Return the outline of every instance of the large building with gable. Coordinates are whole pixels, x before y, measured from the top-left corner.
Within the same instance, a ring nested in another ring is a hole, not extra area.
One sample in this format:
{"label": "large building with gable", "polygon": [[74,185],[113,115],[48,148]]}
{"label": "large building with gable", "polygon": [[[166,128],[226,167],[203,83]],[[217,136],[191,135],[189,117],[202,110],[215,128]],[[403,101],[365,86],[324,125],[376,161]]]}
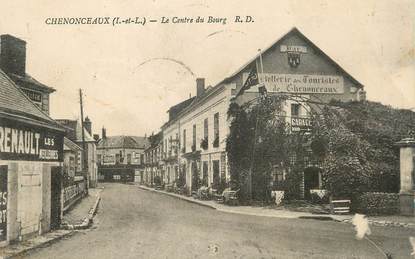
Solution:
{"label": "large building with gable", "polygon": [[140,176],[143,175],[144,169],[144,151],[148,146],[148,140],[146,137],[134,136],[107,136],[105,127],[102,130],[102,138],[98,141],[97,148],[97,153],[98,175],[100,181],[110,181],[131,182],[135,180],[136,176]]}
{"label": "large building with gable", "polygon": [[[165,162],[162,172],[164,183],[177,181],[180,177],[185,179],[188,194],[200,185],[212,186],[217,189],[222,189],[228,185],[230,178],[228,162],[226,151],[226,139],[229,132],[230,123],[226,116],[230,103],[235,102],[240,104],[251,101],[260,96],[258,86],[265,86],[268,94],[272,95],[282,93],[293,96],[284,103],[283,113],[293,130],[301,130],[309,126],[310,107],[307,103],[327,103],[332,100],[347,101],[357,101],[365,98],[364,86],[348,73],[297,29],[294,28],[250,60],[236,71],[213,87],[205,87],[203,79],[196,79],[196,96],[172,107],[169,111],[169,120],[161,127],[163,136],[162,145],[162,158]],[[318,170],[307,171],[306,168],[301,186],[302,197],[309,189],[321,187],[321,176]],[[253,69],[257,70],[257,76],[260,84],[249,89],[241,91],[250,73]],[[285,178],[276,171],[275,180]]]}

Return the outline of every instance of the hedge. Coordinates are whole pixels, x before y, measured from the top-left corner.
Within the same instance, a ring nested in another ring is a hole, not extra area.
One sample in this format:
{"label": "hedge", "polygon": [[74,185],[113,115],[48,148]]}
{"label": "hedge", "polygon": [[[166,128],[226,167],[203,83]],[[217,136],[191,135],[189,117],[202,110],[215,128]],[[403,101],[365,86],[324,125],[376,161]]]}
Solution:
{"label": "hedge", "polygon": [[370,215],[386,215],[395,214],[399,212],[399,194],[395,193],[366,192],[357,197],[353,200],[352,209],[356,212],[365,214]]}

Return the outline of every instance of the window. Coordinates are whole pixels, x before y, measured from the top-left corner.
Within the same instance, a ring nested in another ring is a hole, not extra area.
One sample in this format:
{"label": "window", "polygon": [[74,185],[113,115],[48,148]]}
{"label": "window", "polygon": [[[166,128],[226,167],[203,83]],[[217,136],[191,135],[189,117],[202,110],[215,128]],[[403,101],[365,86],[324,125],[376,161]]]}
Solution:
{"label": "window", "polygon": [[204,139],[208,140],[208,119],[207,117],[204,121]]}
{"label": "window", "polygon": [[73,177],[75,174],[75,157],[71,156],[70,158],[69,156],[69,165],[68,172],[69,176]]}
{"label": "window", "polygon": [[120,154],[117,154],[115,155],[116,163],[117,164],[121,163],[120,162]]}
{"label": "window", "polygon": [[122,150],[119,151],[120,157],[120,163],[123,163],[124,162],[124,158]]}
{"label": "window", "polygon": [[300,116],[300,104],[296,103],[292,103],[291,106],[291,115],[292,117],[296,117]]}
{"label": "window", "polygon": [[192,147],[192,151],[195,151],[196,149],[196,124],[194,124],[193,127],[193,138]]}
{"label": "window", "polygon": [[175,140],[174,151],[174,155],[178,155],[178,151],[179,139],[178,133],[176,133],[175,136]]}
{"label": "window", "polygon": [[164,142],[164,157],[167,157],[167,139],[165,139]]}
{"label": "window", "polygon": [[213,147],[219,147],[219,113],[215,113],[214,116],[214,134]]}
{"label": "window", "polygon": [[127,164],[131,164],[131,154],[127,154]]}
{"label": "window", "polygon": [[186,129],[184,129],[183,132],[183,143],[182,152],[185,153],[186,153]]}
{"label": "window", "polygon": [[212,188],[215,189],[219,189],[220,185],[220,173],[219,160],[213,160],[213,179]]}
{"label": "window", "polygon": [[272,179],[273,181],[273,185],[276,187],[282,184],[285,179],[285,174],[284,169],[278,166],[274,166],[273,171]]}
{"label": "window", "polygon": [[297,161],[297,157],[296,154],[292,154],[289,158],[290,159],[290,163],[291,165],[295,165]]}
{"label": "window", "polygon": [[207,150],[209,145],[208,124],[208,118],[204,119],[204,125],[203,138],[201,142],[201,148],[202,148],[206,150]]}
{"label": "window", "polygon": [[172,136],[170,136],[169,139],[168,155],[169,157],[172,156],[172,145],[173,139],[172,141]]}
{"label": "window", "polygon": [[208,162],[206,161],[203,162],[202,181],[202,185],[204,186],[208,186]]}
{"label": "window", "polygon": [[144,155],[142,154],[140,154],[140,163],[139,161],[140,164],[144,164]]}

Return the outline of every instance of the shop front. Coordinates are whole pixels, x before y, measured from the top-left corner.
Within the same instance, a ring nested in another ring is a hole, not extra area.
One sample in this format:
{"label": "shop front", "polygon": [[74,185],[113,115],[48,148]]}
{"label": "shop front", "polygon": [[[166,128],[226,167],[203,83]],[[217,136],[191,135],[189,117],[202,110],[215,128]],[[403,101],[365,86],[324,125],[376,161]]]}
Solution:
{"label": "shop front", "polygon": [[61,176],[63,156],[63,143],[64,131],[52,120],[48,122],[31,117],[17,116],[12,113],[6,113],[0,112],[0,246],[7,245],[10,241],[21,240],[46,232],[55,227],[59,227],[61,216],[61,190],[62,180]]}

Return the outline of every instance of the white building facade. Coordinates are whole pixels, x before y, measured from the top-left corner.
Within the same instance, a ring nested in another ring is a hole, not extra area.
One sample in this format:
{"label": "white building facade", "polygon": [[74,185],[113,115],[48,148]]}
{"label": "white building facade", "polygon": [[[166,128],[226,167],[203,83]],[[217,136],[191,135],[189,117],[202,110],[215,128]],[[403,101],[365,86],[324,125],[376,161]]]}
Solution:
{"label": "white building facade", "polygon": [[[276,95],[283,94],[289,96],[278,115],[284,117],[292,133],[308,131],[311,126],[311,113],[317,111],[325,104],[333,100],[340,101],[358,101],[365,98],[365,93],[362,85],[295,28],[294,28],[248,62],[234,73],[220,82],[216,86],[205,88],[203,79],[196,79],[197,95],[169,109],[169,121],[162,126],[163,138],[163,157],[166,162],[166,176],[173,174],[176,180],[181,177],[185,177],[186,188],[189,193],[202,185],[211,186],[215,189],[222,190],[229,186],[230,177],[226,147],[226,141],[230,128],[230,122],[227,117],[229,105],[234,101],[240,105],[260,97],[260,85],[267,91],[268,95]],[[302,192],[321,187],[321,176],[316,164],[309,171],[306,167],[301,188]],[[257,84],[249,89],[241,90],[253,68],[256,68]],[[170,182],[170,177],[165,177],[164,182]],[[278,174],[277,180],[283,180]]]}

